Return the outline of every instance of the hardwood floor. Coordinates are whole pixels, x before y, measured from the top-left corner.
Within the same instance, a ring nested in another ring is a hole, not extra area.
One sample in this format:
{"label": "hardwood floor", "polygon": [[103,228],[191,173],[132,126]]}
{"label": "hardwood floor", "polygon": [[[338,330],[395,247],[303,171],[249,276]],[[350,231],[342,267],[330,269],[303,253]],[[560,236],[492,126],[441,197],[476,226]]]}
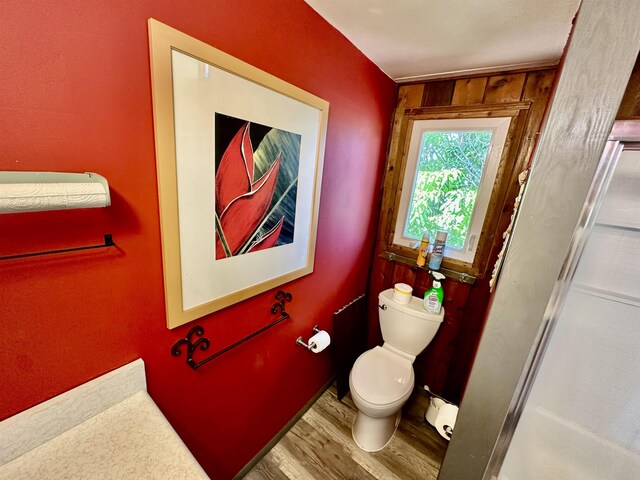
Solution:
{"label": "hardwood floor", "polygon": [[447,443],[423,418],[429,400],[420,392],[416,391],[404,407],[402,420],[391,442],[381,452],[367,453],[358,448],[351,436],[351,428],[357,409],[348,393],[341,402],[337,399],[335,386],[331,386],[245,478],[249,480],[322,479],[426,479],[436,479]]}

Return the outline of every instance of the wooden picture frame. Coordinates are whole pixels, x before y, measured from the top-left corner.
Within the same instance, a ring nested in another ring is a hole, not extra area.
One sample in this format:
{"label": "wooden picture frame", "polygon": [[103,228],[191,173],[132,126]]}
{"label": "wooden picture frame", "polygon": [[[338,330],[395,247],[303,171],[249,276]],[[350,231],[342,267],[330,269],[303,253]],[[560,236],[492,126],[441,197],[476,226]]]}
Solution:
{"label": "wooden picture frame", "polygon": [[167,322],[168,328],[173,328],[313,272],[320,191],[329,103],[324,100],[153,19],[148,19],[155,137]]}

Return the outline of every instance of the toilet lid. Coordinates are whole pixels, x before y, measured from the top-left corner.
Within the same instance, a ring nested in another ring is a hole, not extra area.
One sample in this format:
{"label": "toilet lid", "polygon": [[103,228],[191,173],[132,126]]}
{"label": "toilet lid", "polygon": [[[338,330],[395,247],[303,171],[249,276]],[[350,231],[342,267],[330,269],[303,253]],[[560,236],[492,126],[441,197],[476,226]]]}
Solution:
{"label": "toilet lid", "polygon": [[377,405],[384,405],[396,402],[413,389],[414,377],[413,367],[409,360],[400,356],[381,347],[377,346],[358,357],[351,372],[351,382],[358,395],[368,402]]}

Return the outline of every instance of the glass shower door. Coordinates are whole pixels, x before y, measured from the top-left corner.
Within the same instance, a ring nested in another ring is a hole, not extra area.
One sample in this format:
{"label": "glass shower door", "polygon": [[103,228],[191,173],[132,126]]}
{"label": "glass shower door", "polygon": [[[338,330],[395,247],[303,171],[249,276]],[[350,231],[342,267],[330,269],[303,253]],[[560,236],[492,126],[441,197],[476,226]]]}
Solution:
{"label": "glass shower door", "polygon": [[636,480],[640,478],[640,151],[637,144],[626,143],[622,148],[608,185],[603,185],[594,219],[588,229],[585,243],[552,330],[544,353],[498,475],[498,480],[599,480],[603,479]]}

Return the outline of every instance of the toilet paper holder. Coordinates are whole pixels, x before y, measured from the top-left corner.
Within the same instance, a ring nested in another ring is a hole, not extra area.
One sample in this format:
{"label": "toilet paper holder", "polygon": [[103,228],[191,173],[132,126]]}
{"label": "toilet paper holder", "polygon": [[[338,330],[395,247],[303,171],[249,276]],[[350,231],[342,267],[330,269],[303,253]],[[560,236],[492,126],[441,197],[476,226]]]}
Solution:
{"label": "toilet paper holder", "polygon": [[[304,341],[302,336],[301,336],[297,338],[296,342],[296,346],[302,346],[308,349],[309,350],[313,349],[315,347],[315,343],[312,342],[308,344]],[[312,332],[314,334],[316,334],[320,332],[318,325],[315,325]]]}

